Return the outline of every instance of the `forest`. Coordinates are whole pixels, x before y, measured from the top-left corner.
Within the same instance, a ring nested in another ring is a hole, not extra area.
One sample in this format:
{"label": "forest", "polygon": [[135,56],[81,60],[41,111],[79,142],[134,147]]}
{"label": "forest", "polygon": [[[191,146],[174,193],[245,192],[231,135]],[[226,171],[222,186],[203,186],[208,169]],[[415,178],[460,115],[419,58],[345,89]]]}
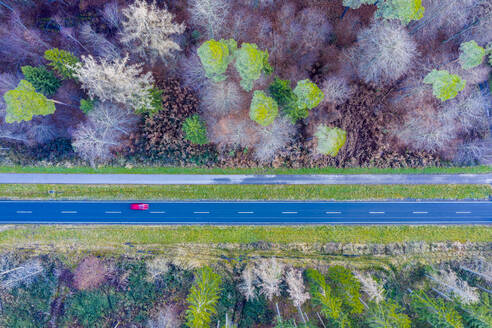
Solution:
{"label": "forest", "polygon": [[455,165],[460,166],[492,163],[490,76],[492,60],[492,3],[487,0],[160,0],[0,0],[0,164],[5,165],[44,165],[63,166],[86,165],[147,166],[268,167],[413,167]]}
{"label": "forest", "polygon": [[49,254],[33,256],[23,252],[3,252],[0,258],[0,327],[16,328],[51,327],[92,328],[96,327],[197,328],[271,327],[280,328],[308,327],[331,328],[353,327],[376,328],[492,328],[492,264],[480,256],[474,256],[428,264],[413,260],[393,265],[381,261],[364,268],[356,267],[344,259],[345,265],[335,264],[297,267],[284,259],[239,257],[221,260],[209,266],[198,267],[196,263],[158,255],[135,258],[126,256],[102,257],[87,254],[78,260],[70,259],[63,255]]}

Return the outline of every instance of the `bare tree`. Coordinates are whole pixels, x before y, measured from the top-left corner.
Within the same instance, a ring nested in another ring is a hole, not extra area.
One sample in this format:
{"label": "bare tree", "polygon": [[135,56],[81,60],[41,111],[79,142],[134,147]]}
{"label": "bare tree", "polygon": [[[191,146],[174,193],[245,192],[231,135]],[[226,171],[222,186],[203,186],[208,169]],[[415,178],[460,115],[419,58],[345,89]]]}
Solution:
{"label": "bare tree", "polygon": [[208,33],[208,38],[220,38],[220,33],[225,25],[225,21],[230,9],[230,1],[224,0],[190,0],[190,5],[189,10],[191,14],[191,22],[206,29]]}
{"label": "bare tree", "polygon": [[321,88],[324,95],[323,103],[332,103],[337,105],[344,103],[347,99],[351,97],[355,90],[350,86],[348,82],[344,77],[333,76],[326,79],[323,83]]}
{"label": "bare tree", "polygon": [[185,86],[189,87],[195,90],[201,90],[211,81],[205,76],[205,72],[198,56],[196,48],[191,50],[190,56],[181,56],[179,63],[180,69],[183,79]]}
{"label": "bare tree", "polygon": [[139,55],[144,59],[146,55],[150,55],[153,59],[158,58],[165,59],[172,56],[173,52],[181,50],[180,46],[170,38],[174,35],[179,35],[183,33],[186,25],[173,23],[174,15],[169,12],[165,9],[159,9],[154,2],[150,4],[143,0],[137,0],[122,11],[125,19],[122,22],[123,29],[121,35],[121,42],[127,45],[130,51]]}
{"label": "bare tree", "polygon": [[491,100],[477,88],[474,89],[470,95],[460,95],[453,99],[443,104],[443,111],[447,113],[452,117],[454,117],[460,124],[463,130],[468,131],[472,130],[475,131],[484,131],[489,128],[487,114],[487,110]]}
{"label": "bare tree", "polygon": [[19,265],[11,268],[0,273],[0,288],[5,289],[11,289],[16,287],[22,284],[28,285],[32,283],[35,278],[39,275],[45,271],[39,259],[33,259]]}
{"label": "bare tree", "polygon": [[99,62],[90,55],[88,56],[82,56],[82,62],[75,67],[75,77],[80,81],[82,88],[86,90],[92,99],[96,97],[102,101],[110,101],[120,103],[130,107],[135,110],[151,106],[151,100],[150,90],[152,89],[154,81],[151,72],[143,74],[142,69],[142,64],[128,64],[128,57],[121,59],[116,59],[109,61],[101,58]]}
{"label": "bare tree", "polygon": [[80,29],[79,34],[85,49],[90,49],[91,53],[104,58],[108,60],[115,60],[120,58],[120,52],[118,48],[112,43],[103,35],[95,32],[92,28],[89,23],[85,23]]}
{"label": "bare tree", "polygon": [[488,150],[490,145],[484,140],[475,140],[463,144],[459,147],[457,152],[453,159],[453,163],[458,166],[472,166],[481,164]]}
{"label": "bare tree", "polygon": [[241,110],[240,106],[244,103],[245,98],[244,94],[235,82],[227,82],[215,83],[210,81],[203,90],[202,88],[201,95],[202,105],[206,114],[209,114],[221,116],[225,115],[231,112]]}
{"label": "bare tree", "polygon": [[293,304],[298,310],[302,320],[306,324],[306,320],[303,313],[301,307],[310,297],[309,293],[305,292],[305,288],[302,275],[302,272],[298,269],[291,268],[285,275],[285,280],[288,286],[288,291],[291,301],[292,299]]}
{"label": "bare tree", "polygon": [[151,281],[155,280],[155,278],[162,274],[164,274],[168,272],[170,268],[170,263],[168,259],[161,257],[157,257],[147,262],[147,273],[149,277],[150,282]]}
{"label": "bare tree", "polygon": [[89,113],[87,122],[79,124],[73,134],[72,143],[75,150],[82,159],[89,161],[93,167],[98,163],[103,163],[108,161],[113,157],[112,150],[119,145],[122,138],[130,133],[136,122],[136,117],[128,111],[110,103],[100,103]]}
{"label": "bare tree", "polygon": [[484,258],[482,258],[478,257],[469,263],[461,265],[460,268],[481,278],[490,283],[492,283],[492,265],[489,261]]}
{"label": "bare tree", "polygon": [[247,266],[242,272],[241,276],[242,280],[238,287],[240,291],[245,297],[247,301],[250,301],[256,299],[257,295],[256,294],[256,290],[255,286],[257,283],[256,277],[252,267],[251,266]]}
{"label": "bare tree", "polygon": [[178,318],[178,315],[176,307],[172,305],[165,305],[158,310],[157,314],[152,317],[147,323],[147,328],[176,328],[180,327],[180,322]]}
{"label": "bare tree", "polygon": [[467,282],[459,278],[454,271],[450,270],[439,270],[438,272],[431,275],[428,277],[436,283],[438,289],[444,293],[457,297],[462,303],[467,304],[472,304],[476,303],[480,301],[480,297],[477,288],[469,286]]}
{"label": "bare tree", "polygon": [[357,69],[359,76],[367,82],[383,83],[396,80],[408,71],[412,67],[413,61],[417,53],[416,44],[407,32],[404,27],[396,23],[392,23],[383,21],[380,21],[373,24],[359,33],[357,37],[358,42],[353,54],[352,63]]}
{"label": "bare tree", "polygon": [[280,296],[280,285],[282,281],[282,276],[284,268],[283,264],[278,262],[275,258],[268,259],[270,260],[265,259],[261,260],[255,268],[255,273],[259,280],[258,285],[260,289],[260,294],[264,294],[266,298],[271,301],[274,296]]}
{"label": "bare tree", "polygon": [[260,127],[258,131],[260,137],[255,146],[255,150],[254,155],[256,159],[262,162],[266,162],[270,161],[284,148],[292,141],[296,130],[295,126],[291,123],[287,117],[282,117],[276,119],[272,124],[266,127]]}
{"label": "bare tree", "polygon": [[107,3],[104,5],[104,9],[102,11],[102,16],[104,20],[108,25],[111,28],[118,29],[121,25],[121,16],[118,4],[115,0],[111,2]]}
{"label": "bare tree", "polygon": [[361,288],[368,296],[370,300],[375,302],[378,304],[384,300],[384,288],[379,283],[374,280],[370,274],[364,274],[357,272],[353,275],[359,280],[361,284]]}

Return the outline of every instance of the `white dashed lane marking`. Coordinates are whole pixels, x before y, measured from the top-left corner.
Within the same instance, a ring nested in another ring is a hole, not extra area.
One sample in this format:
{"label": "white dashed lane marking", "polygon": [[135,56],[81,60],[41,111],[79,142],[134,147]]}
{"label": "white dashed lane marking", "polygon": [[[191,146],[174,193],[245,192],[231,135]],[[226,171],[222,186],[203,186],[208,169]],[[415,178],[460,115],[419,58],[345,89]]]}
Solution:
{"label": "white dashed lane marking", "polygon": [[61,211],[62,214],[75,214],[79,212],[76,211]]}
{"label": "white dashed lane marking", "polygon": [[154,214],[163,214],[166,212],[162,211],[152,211],[149,213]]}
{"label": "white dashed lane marking", "polygon": [[370,211],[369,214],[385,214],[385,212]]}
{"label": "white dashed lane marking", "polygon": [[415,211],[411,213],[415,214],[428,214],[428,212],[420,211]]}
{"label": "white dashed lane marking", "polygon": [[328,214],[341,214],[341,212],[339,211],[329,211],[324,213]]}
{"label": "white dashed lane marking", "polygon": [[286,211],[282,212],[282,214],[298,214],[298,212],[292,211]]}
{"label": "white dashed lane marking", "polygon": [[245,212],[236,212],[239,214],[254,214],[254,212],[248,211],[250,212],[247,211]]}
{"label": "white dashed lane marking", "polygon": [[17,214],[30,214],[33,212],[31,211],[16,211]]}
{"label": "white dashed lane marking", "polygon": [[456,214],[471,214],[471,212],[469,211],[460,211],[456,212]]}
{"label": "white dashed lane marking", "polygon": [[210,214],[210,212],[194,212],[194,214]]}
{"label": "white dashed lane marking", "polygon": [[105,214],[120,214],[123,212],[119,211],[106,211]]}

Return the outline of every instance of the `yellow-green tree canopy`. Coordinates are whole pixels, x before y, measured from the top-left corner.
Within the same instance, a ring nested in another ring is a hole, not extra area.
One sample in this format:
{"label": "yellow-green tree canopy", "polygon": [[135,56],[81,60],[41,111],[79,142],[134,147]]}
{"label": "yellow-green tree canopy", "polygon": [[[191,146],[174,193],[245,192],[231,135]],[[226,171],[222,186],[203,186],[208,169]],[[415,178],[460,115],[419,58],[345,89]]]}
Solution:
{"label": "yellow-green tree canopy", "polygon": [[268,96],[262,91],[257,90],[253,92],[253,96],[250,108],[250,118],[254,121],[263,126],[268,126],[274,121],[278,114],[278,105],[274,99]]}
{"label": "yellow-green tree canopy", "polygon": [[325,98],[323,93],[316,84],[307,79],[306,80],[302,80],[298,82],[296,87],[293,92],[297,97],[297,104],[298,108],[305,108],[312,109],[320,104],[320,102]]}
{"label": "yellow-green tree canopy", "polygon": [[188,301],[189,307],[186,311],[187,326],[191,328],[205,328],[210,327],[211,316],[217,312],[215,307],[219,297],[221,278],[208,267],[199,268],[195,275],[195,281],[186,300]]}
{"label": "yellow-green tree canopy", "polygon": [[235,40],[231,39],[217,41],[213,39],[205,42],[199,47],[197,52],[207,77],[216,82],[224,81],[226,78],[225,72],[227,71],[228,66],[233,59],[233,55],[237,48],[237,44]]}
{"label": "yellow-green tree canopy", "polygon": [[11,123],[32,120],[34,115],[48,115],[54,113],[56,108],[53,101],[48,99],[43,95],[36,92],[32,84],[25,80],[21,80],[16,88],[5,93],[4,95],[4,99],[7,106],[5,120],[7,123]]}
{"label": "yellow-green tree canopy", "polygon": [[317,151],[322,154],[327,155],[334,157],[338,154],[339,150],[342,148],[346,141],[346,131],[336,127],[329,127],[325,125],[319,125],[315,134],[315,137],[317,137]]}
{"label": "yellow-green tree canopy", "polygon": [[71,53],[67,51],[56,48],[51,48],[53,49],[46,50],[44,54],[44,58],[49,61],[48,65],[64,79],[74,78],[74,72],[75,74],[74,68],[79,62],[78,58]]}
{"label": "yellow-green tree canopy", "polygon": [[461,43],[460,48],[460,52],[459,61],[463,69],[470,69],[475,67],[481,64],[486,53],[485,49],[477,44],[473,39],[472,41],[466,42]]}
{"label": "yellow-green tree canopy", "polygon": [[457,96],[458,92],[463,90],[467,82],[459,76],[454,74],[450,74],[447,70],[439,70],[433,69],[423,80],[424,83],[433,85],[433,93],[439,100],[444,101],[453,98]]}
{"label": "yellow-green tree canopy", "polygon": [[236,58],[235,67],[241,77],[240,86],[247,91],[252,91],[254,81],[260,78],[262,71],[268,74],[272,72],[272,67],[269,65],[268,60],[269,56],[267,51],[263,51],[259,50],[256,44],[243,43],[236,53]]}
{"label": "yellow-green tree canopy", "polygon": [[382,0],[378,2],[378,9],[376,12],[376,17],[381,17],[385,19],[396,19],[400,20],[402,24],[407,25],[413,20],[418,20],[422,18],[424,14],[425,9],[422,5],[422,0]]}

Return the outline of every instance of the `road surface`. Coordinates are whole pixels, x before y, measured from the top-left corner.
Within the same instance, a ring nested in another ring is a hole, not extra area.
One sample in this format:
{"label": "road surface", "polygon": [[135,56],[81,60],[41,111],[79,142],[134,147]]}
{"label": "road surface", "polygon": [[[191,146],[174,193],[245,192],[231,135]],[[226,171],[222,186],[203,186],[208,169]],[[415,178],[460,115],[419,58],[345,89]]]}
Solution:
{"label": "road surface", "polygon": [[148,211],[138,211],[130,210],[130,202],[102,201],[98,202],[58,201],[0,201],[0,223],[44,223],[67,224],[87,223],[96,224],[243,224],[393,224],[492,224],[492,201],[453,202],[256,202],[148,202],[150,206]]}
{"label": "road surface", "polygon": [[492,184],[492,174],[370,174],[338,175],[221,175],[157,174],[34,174],[12,173],[0,173],[0,184],[124,184],[147,185],[191,185],[226,184]]}

